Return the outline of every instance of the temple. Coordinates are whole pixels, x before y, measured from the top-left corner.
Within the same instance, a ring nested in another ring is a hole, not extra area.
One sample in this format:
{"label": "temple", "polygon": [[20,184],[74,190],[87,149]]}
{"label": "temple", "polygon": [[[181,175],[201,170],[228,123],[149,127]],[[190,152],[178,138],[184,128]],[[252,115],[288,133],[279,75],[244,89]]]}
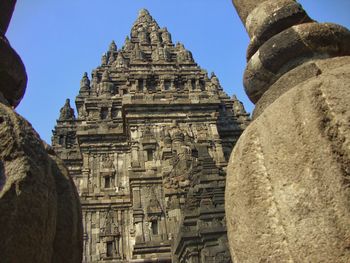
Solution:
{"label": "temple", "polygon": [[181,43],[173,44],[171,36],[166,28],[160,28],[148,11],[143,9],[132,27],[130,37],[126,38],[124,45],[120,50],[115,42],[111,43],[107,52],[102,56],[101,65],[92,71],[90,79],[86,72],[83,76],[75,103],[77,111],[76,117],[68,99],[62,109],[53,132],[52,145],[56,153],[65,163],[77,187],[82,205],[84,230],[84,262],[231,262],[227,241],[224,205],[224,193],[227,162],[234,145],[249,122],[249,117],[240,101],[234,96],[230,98],[223,90],[215,73],[210,75],[196,64],[191,52]]}

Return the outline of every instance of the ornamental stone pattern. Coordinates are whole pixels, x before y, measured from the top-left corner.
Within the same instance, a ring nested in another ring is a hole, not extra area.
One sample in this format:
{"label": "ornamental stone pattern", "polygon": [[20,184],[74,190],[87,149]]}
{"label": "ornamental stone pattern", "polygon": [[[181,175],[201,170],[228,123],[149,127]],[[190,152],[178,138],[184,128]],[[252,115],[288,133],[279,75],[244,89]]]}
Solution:
{"label": "ornamental stone pattern", "polygon": [[114,42],[110,43],[109,49],[102,57],[101,65],[91,72],[91,80],[86,72],[82,78],[79,93],[75,100],[77,115],[76,117],[68,99],[61,111],[53,132],[52,143],[54,150],[67,166],[78,189],[82,206],[84,230],[84,262],[231,262],[227,244],[224,203],[225,178],[228,158],[236,141],[249,122],[249,118],[241,102],[227,96],[214,73],[210,76],[196,64],[191,53],[181,43],[173,44],[170,33],[165,28],[161,28],[146,10],[141,10],[122,48],[118,49]]}

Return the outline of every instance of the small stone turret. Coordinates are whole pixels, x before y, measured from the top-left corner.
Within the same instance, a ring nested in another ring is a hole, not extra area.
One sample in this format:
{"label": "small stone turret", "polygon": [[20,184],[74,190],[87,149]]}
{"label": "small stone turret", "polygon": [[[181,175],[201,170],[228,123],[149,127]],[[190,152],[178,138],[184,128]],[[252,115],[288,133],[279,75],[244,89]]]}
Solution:
{"label": "small stone turret", "polygon": [[114,40],[113,40],[110,45],[109,47],[109,51],[112,52],[118,51],[117,50],[117,46]]}
{"label": "small stone turret", "polygon": [[83,96],[85,96],[89,94],[91,88],[90,87],[90,82],[87,72],[85,72],[82,78],[80,83],[80,87],[79,94]]}
{"label": "small stone turret", "polygon": [[59,119],[60,121],[73,120],[75,119],[74,110],[71,108],[70,103],[70,99],[66,99],[66,101],[64,105],[60,110],[60,115]]}

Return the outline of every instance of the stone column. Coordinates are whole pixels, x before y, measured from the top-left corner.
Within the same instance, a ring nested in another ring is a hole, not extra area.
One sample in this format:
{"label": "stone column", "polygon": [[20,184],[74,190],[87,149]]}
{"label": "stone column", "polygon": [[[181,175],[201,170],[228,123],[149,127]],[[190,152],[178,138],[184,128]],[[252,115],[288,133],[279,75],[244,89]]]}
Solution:
{"label": "stone column", "polygon": [[297,2],[290,0],[233,0],[234,4],[251,38],[247,54],[248,63],[244,76],[244,86],[249,97],[256,105],[253,116],[253,121],[241,136],[232,152],[228,168],[225,202],[228,233],[231,254],[234,262],[350,262],[349,238],[350,234],[350,208],[349,173],[350,155],[349,143],[350,95],[350,32],[345,28],[338,25],[327,23],[320,24],[311,20]]}

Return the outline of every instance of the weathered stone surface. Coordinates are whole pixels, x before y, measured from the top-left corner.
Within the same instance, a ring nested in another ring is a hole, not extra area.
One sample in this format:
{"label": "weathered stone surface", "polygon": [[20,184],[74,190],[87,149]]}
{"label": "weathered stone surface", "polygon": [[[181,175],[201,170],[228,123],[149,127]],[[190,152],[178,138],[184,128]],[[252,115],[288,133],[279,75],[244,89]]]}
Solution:
{"label": "weathered stone surface", "polygon": [[[143,9],[132,27],[130,37],[126,38],[124,46],[118,49],[114,40],[102,57],[101,65],[92,72],[91,82],[86,72],[82,77],[79,93],[75,100],[77,111],[76,118],[68,100],[60,111],[60,115],[53,133],[52,144],[58,156],[64,160],[77,186],[81,198],[84,224],[84,262],[189,262],[194,259],[198,262],[229,262],[224,214],[225,168],[234,143],[249,122],[248,115],[236,97],[230,98],[223,90],[215,73],[210,76],[196,64],[191,53],[181,43],[173,44],[167,28],[161,28],[148,12]],[[187,232],[188,221],[192,224]]]}
{"label": "weathered stone surface", "polygon": [[[232,153],[229,164],[225,198],[228,232],[231,254],[235,262],[350,262],[349,238],[350,230],[350,190],[349,186],[350,164],[350,104],[349,85],[350,75],[349,58],[350,34],[346,28],[332,24],[318,24],[290,19],[288,14],[302,17],[302,12],[290,0],[272,1],[259,1],[255,5],[250,1],[233,0],[252,39],[248,52],[248,64],[244,78],[244,83],[247,94],[256,105],[253,121],[242,135]],[[284,24],[284,17],[293,22]],[[266,29],[276,34],[265,34]]]}
{"label": "weathered stone surface", "polygon": [[1,257],[4,262],[51,262],[52,246],[55,235],[56,227],[56,191],[54,179],[51,170],[51,162],[39,137],[32,128],[29,123],[19,116],[8,107],[0,104],[0,157],[2,173],[2,180],[0,196],[0,235],[1,239],[0,246]]}
{"label": "weathered stone surface", "polygon": [[350,172],[350,106],[349,79],[350,75],[349,58],[344,58],[348,64],[334,68],[331,61],[323,61],[324,65],[328,64],[331,70],[298,85],[288,91],[266,108],[245,131],[233,151],[228,168],[229,174],[226,191],[226,211],[231,250],[235,262],[349,262],[350,258],[349,244],[350,228],[350,190],[349,186]]}
{"label": "weathered stone surface", "polygon": [[51,167],[55,182],[57,199],[57,204],[56,231],[53,243],[53,251],[51,263],[77,263],[82,261],[83,247],[83,231],[81,207],[77,190],[72,179],[69,175],[67,168],[64,166],[63,161],[58,158],[50,147],[45,145],[51,159]]}
{"label": "weathered stone surface", "polygon": [[27,82],[27,77],[24,65],[23,65],[22,61],[16,52],[12,48],[7,40],[4,36],[0,34],[0,93],[0,97],[5,97],[5,102],[10,105],[15,107],[18,105],[24,94]]}
{"label": "weathered stone surface", "polygon": [[350,32],[345,28],[338,25],[327,23],[320,24],[316,23],[303,23],[289,28],[272,37],[264,43],[256,53],[250,59],[244,74],[244,85],[246,93],[252,102],[256,103],[261,97],[270,87],[275,82],[285,73],[306,62],[318,58],[324,58],[340,56],[346,56],[350,55],[350,48],[348,44],[350,41]]}
{"label": "weathered stone surface", "polygon": [[16,106],[23,96],[26,84],[26,75],[24,67],[20,58],[10,46],[4,35],[13,11],[15,1],[1,1],[0,20],[0,168],[0,261],[6,263],[36,262],[45,263],[80,263],[82,259],[82,230],[81,213],[79,199],[73,182],[59,159],[53,155],[53,151],[46,147],[38,135],[27,121],[13,111],[12,107]]}
{"label": "weathered stone surface", "polygon": [[21,59],[14,50],[13,50],[5,36],[6,31],[12,15],[15,6],[16,0],[0,0],[0,7],[1,5],[0,14],[0,102],[9,105],[16,107],[18,105],[24,94],[27,82],[27,77],[25,69]]}
{"label": "weathered stone surface", "polygon": [[79,201],[74,185],[64,168],[56,157],[48,155],[44,145],[29,123],[7,106],[0,104],[0,162],[1,166],[0,183],[0,232],[1,240],[0,244],[1,262],[81,262],[82,250],[81,215]]}

